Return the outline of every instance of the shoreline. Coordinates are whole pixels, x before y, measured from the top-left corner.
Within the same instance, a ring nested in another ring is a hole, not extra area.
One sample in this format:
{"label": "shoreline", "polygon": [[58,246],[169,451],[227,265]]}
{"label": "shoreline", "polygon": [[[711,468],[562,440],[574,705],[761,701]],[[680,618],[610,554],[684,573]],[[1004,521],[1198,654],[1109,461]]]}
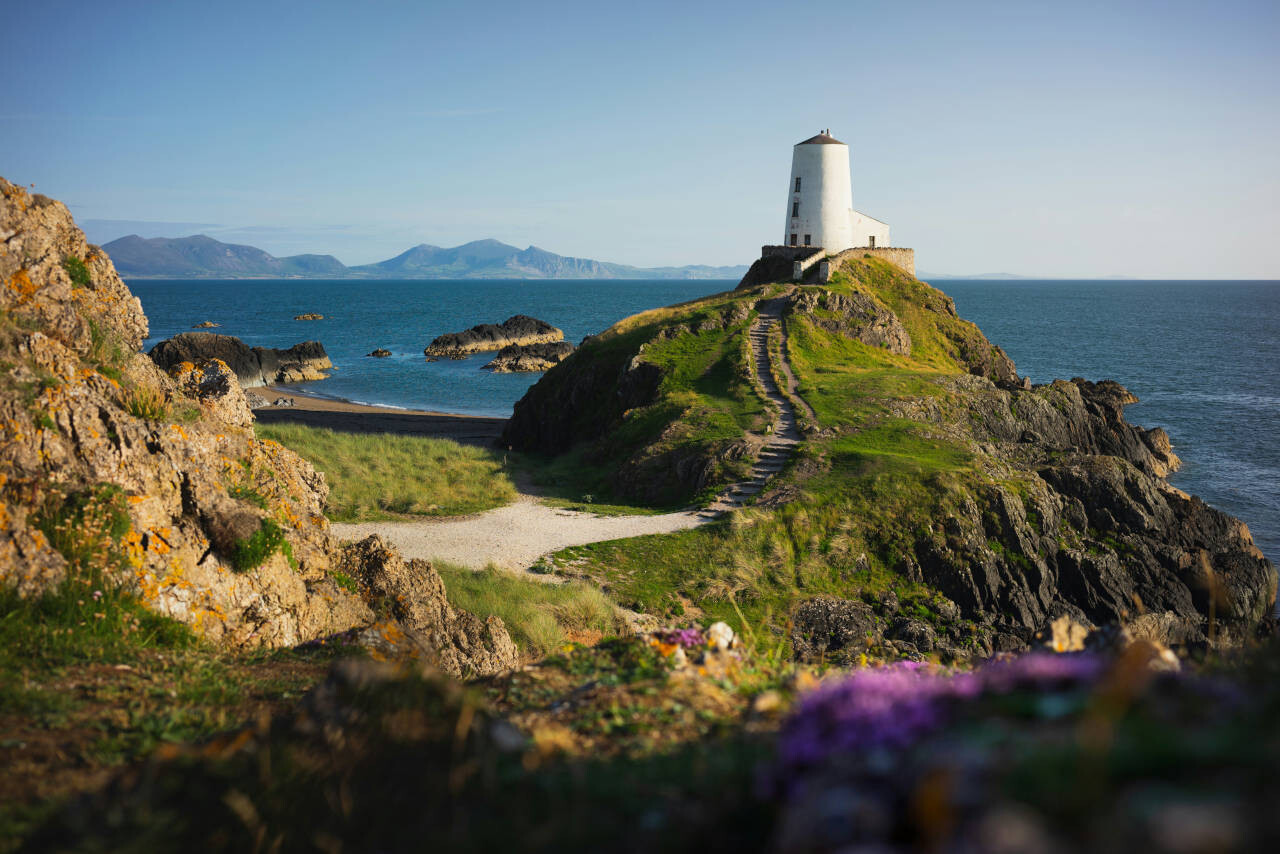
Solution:
{"label": "shoreline", "polygon": [[[487,448],[496,448],[508,418],[479,416],[378,406],[319,396],[277,385],[247,389],[246,393],[256,394],[267,400],[269,405],[251,410],[259,424],[295,424],[350,433],[407,435],[446,439]],[[281,398],[293,398],[293,406],[275,406],[270,404]]]}
{"label": "shoreline", "polygon": [[442,417],[491,421],[496,420],[507,421],[505,417],[473,415],[434,410],[403,408],[390,405],[366,404],[343,398],[324,396],[307,390],[293,389],[286,385],[274,385],[249,388],[244,390],[246,394],[256,394],[266,399],[269,405],[282,398],[291,398],[295,401],[293,407],[277,407],[270,405],[252,409],[256,413],[266,410],[291,409],[324,412],[394,414]]}

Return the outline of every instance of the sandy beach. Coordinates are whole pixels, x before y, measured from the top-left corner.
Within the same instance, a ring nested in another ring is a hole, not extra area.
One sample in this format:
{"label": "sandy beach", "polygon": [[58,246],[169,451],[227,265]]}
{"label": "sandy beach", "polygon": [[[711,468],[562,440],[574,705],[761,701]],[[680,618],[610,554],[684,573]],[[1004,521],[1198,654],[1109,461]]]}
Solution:
{"label": "sandy beach", "polygon": [[256,394],[271,403],[282,398],[292,398],[293,406],[267,406],[254,409],[255,418],[262,424],[291,423],[355,433],[392,433],[451,439],[460,443],[488,447],[496,446],[507,419],[374,406],[305,394],[285,386],[249,388],[247,393]]}

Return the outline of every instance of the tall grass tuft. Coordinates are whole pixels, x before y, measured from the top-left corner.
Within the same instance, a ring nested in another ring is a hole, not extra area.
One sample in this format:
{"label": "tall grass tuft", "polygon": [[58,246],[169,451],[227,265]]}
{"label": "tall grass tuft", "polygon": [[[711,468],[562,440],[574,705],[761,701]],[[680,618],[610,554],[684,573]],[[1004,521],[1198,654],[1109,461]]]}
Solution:
{"label": "tall grass tuft", "polygon": [[302,456],[324,473],[331,490],[326,510],[331,520],[344,522],[390,520],[412,516],[443,516],[476,513],[514,501],[516,490],[496,453],[442,439],[382,434],[355,434],[291,424],[257,425],[258,438],[274,440]]}
{"label": "tall grass tuft", "polygon": [[126,390],[122,396],[122,405],[132,415],[138,418],[151,421],[160,421],[167,420],[169,416],[169,405],[164,392],[158,389],[141,386]]}

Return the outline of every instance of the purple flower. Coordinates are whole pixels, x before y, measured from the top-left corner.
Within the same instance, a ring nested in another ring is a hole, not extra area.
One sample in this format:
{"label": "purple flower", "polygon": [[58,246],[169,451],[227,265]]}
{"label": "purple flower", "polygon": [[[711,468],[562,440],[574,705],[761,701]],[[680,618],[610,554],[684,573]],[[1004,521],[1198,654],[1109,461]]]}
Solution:
{"label": "purple flower", "polygon": [[904,749],[947,722],[952,708],[988,693],[1001,694],[1018,689],[1045,691],[1074,688],[1094,683],[1105,671],[1105,661],[1092,656],[1033,653],[1016,658],[993,662],[971,673],[936,672],[921,662],[901,662],[886,667],[857,671],[841,681],[825,684],[803,699],[783,726],[779,741],[779,778],[794,781],[832,756]]}
{"label": "purple flower", "polygon": [[1096,656],[1084,654],[1060,654],[1049,652],[1033,652],[1012,659],[989,662],[974,674],[981,678],[982,690],[997,693],[1004,693],[1021,688],[1039,689],[1068,688],[1095,683],[1107,669],[1106,661]]}
{"label": "purple flower", "polygon": [[684,628],[682,629],[673,629],[656,632],[654,636],[663,643],[680,646],[685,649],[692,649],[701,647],[705,645],[705,639],[701,630],[696,628]]}

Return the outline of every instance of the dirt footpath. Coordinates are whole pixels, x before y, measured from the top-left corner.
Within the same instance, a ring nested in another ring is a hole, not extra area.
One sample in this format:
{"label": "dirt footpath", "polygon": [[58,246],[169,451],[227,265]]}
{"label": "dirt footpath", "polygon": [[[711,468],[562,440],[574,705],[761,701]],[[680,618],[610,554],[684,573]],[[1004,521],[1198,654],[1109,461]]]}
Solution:
{"label": "dirt footpath", "polygon": [[544,505],[531,496],[522,495],[515,503],[464,518],[402,522],[376,522],[352,524],[333,524],[332,531],[341,539],[354,540],[377,534],[398,548],[406,558],[434,559],[478,569],[491,564],[511,571],[523,571],[535,564],[542,556],[570,546],[650,534],[668,533],[695,527],[708,521],[692,512],[679,512],[650,516],[603,516]]}

